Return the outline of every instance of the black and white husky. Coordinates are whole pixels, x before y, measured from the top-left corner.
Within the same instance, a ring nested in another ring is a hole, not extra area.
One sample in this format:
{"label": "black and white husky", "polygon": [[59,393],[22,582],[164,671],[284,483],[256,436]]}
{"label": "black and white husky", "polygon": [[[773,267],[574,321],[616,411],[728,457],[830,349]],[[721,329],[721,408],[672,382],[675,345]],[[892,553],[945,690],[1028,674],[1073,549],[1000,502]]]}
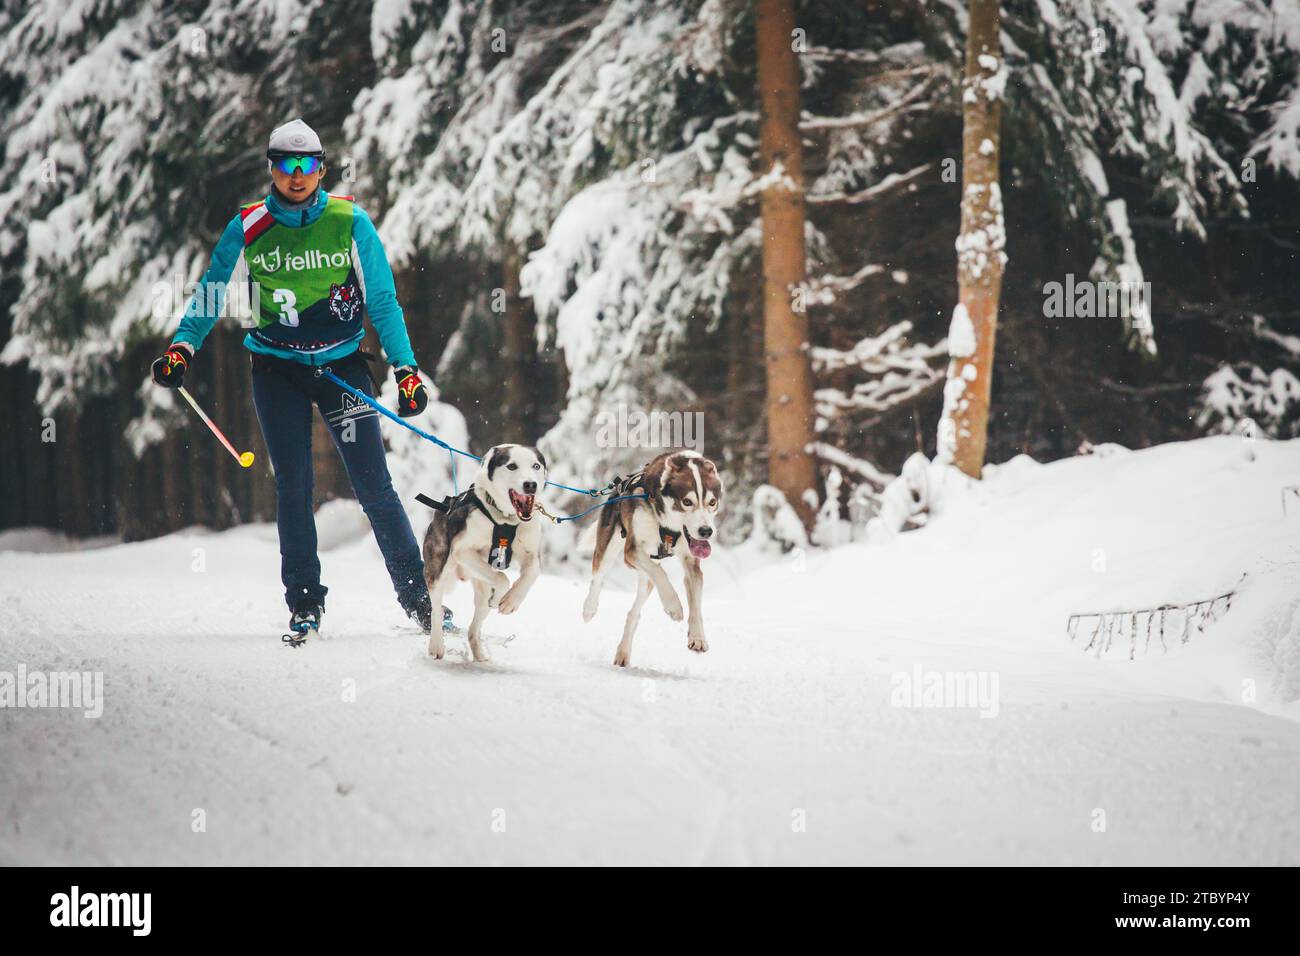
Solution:
{"label": "black and white husky", "polygon": [[638,573],[637,591],[613,663],[625,667],[630,664],[632,642],[642,609],[652,590],[657,590],[665,612],[674,622],[684,619],[682,604],[661,563],[675,554],[683,563],[689,615],[686,646],[699,654],[708,650],[702,615],[703,585],[702,560],[711,555],[711,540],[724,489],[715,463],[694,451],[664,453],[649,463],[624,491],[646,494],[645,500],[626,499],[602,510],[589,590],[583,608],[583,621],[590,622],[595,614],[604,578],[621,551],[624,563]]}
{"label": "black and white husky", "polygon": [[[491,608],[508,615],[518,609],[541,572],[542,548],[540,522],[533,520],[536,497],[546,485],[547,467],[544,457],[533,447],[506,443],[487,450],[469,490],[448,502],[447,511],[436,511],[423,541],[424,576],[435,610],[457,579],[472,583],[475,600],[473,618],[468,630],[469,647],[475,661],[489,660],[481,630]],[[446,643],[436,619],[428,643],[428,653],[439,660],[444,656]],[[504,570],[514,565],[520,569],[520,576],[512,585]]]}

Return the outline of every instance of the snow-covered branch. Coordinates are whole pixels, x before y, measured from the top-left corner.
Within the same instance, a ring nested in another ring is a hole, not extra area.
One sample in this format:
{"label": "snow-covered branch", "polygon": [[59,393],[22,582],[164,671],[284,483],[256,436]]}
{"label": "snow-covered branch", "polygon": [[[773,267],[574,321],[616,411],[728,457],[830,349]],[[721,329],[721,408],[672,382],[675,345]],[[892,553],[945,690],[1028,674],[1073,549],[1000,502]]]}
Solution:
{"label": "snow-covered branch", "polygon": [[864,50],[838,49],[820,46],[806,48],[801,55],[813,60],[845,61],[863,63],[873,63],[880,62],[882,58],[880,54],[874,51]]}
{"label": "snow-covered branch", "polygon": [[851,393],[831,387],[816,390],[814,395],[818,416],[827,423],[848,412],[883,412],[912,400],[942,380],[943,370],[932,363],[947,357],[947,340],[929,346],[922,343],[904,345],[904,338],[913,326],[904,320],[878,336],[865,338],[846,351],[820,347],[810,350],[814,371],[823,374],[852,368],[866,373],[873,378],[855,385]]}
{"label": "snow-covered branch", "polygon": [[827,192],[807,196],[805,201],[811,204],[825,204],[834,203],[857,204],[868,202],[897,188],[911,184],[934,168],[934,163],[926,163],[902,173],[891,173],[879,182],[863,190],[851,193],[843,191]]}
{"label": "snow-covered branch", "polygon": [[870,277],[885,272],[885,267],[878,264],[867,264],[849,276],[825,275],[811,279],[804,285],[804,301],[806,306],[819,305],[828,305],[834,302],[838,295],[855,289]]}
{"label": "snow-covered branch", "polygon": [[895,476],[882,471],[865,459],[854,456],[834,446],[824,442],[815,442],[812,447],[812,452],[816,457],[853,475],[869,483],[877,489],[883,489]]}
{"label": "snow-covered branch", "polygon": [[918,84],[898,101],[880,109],[865,111],[859,111],[838,117],[816,117],[806,113],[801,119],[799,129],[803,132],[870,126],[901,113],[929,109],[933,106],[927,101],[920,101],[930,86],[927,80]]}
{"label": "snow-covered branch", "polygon": [[748,159],[733,149],[728,151],[723,160],[724,166],[710,186],[686,190],[679,197],[677,205],[695,219],[724,231],[731,231],[731,221],[727,213],[757,196],[770,187],[779,185],[788,190],[796,190],[797,186],[779,161],[764,175],[756,176],[749,171]]}
{"label": "snow-covered branch", "polygon": [[1256,365],[1244,364],[1236,368],[1229,364],[1223,364],[1203,382],[1201,408],[1197,418],[1197,426],[1224,433],[1241,433],[1253,438],[1256,426],[1269,435],[1280,438],[1300,437],[1300,380],[1287,368],[1280,367],[1268,372]]}
{"label": "snow-covered branch", "polygon": [[905,338],[913,327],[911,321],[901,321],[879,335],[862,339],[847,351],[815,346],[810,351],[813,367],[816,372],[832,372],[848,368],[860,369],[870,374],[882,374],[892,371],[909,371],[914,372],[935,371],[929,363],[934,359],[947,359],[947,339],[930,346],[920,343],[905,346]]}

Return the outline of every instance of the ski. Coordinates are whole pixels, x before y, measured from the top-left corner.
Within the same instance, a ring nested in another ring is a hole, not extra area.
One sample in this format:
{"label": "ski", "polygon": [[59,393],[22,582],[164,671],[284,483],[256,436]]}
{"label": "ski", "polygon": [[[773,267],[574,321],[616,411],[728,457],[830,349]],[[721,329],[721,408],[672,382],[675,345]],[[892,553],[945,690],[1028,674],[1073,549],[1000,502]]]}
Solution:
{"label": "ski", "polygon": [[309,636],[314,636],[319,637],[319,630],[317,627],[305,626],[282,634],[281,639],[286,646],[293,647],[300,647],[305,644]]}

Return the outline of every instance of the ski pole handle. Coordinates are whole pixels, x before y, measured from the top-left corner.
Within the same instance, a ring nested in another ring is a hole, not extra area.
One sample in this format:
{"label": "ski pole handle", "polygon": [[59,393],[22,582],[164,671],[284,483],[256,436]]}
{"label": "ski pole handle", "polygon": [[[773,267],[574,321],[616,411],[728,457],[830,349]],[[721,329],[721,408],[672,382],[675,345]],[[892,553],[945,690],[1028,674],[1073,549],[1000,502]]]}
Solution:
{"label": "ski pole handle", "polygon": [[186,400],[221,443],[240,464],[244,468],[251,467],[254,461],[254,454],[250,451],[240,454],[231,443],[183,386],[178,386],[177,390]]}

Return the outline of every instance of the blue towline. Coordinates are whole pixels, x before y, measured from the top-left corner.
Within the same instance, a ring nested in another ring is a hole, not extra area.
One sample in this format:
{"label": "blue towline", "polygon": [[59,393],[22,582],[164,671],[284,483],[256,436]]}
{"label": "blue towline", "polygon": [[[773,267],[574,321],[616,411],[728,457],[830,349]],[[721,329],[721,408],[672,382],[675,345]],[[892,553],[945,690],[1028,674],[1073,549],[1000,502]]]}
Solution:
{"label": "blue towline", "polygon": [[[332,372],[328,365],[317,368],[317,374],[322,375],[344,390],[373,408],[384,416],[415,433],[424,439],[448,451],[451,464],[454,495],[458,493],[456,454],[481,462],[481,457],[451,445],[432,434],[406,421],[373,398],[353,387]],[[574,515],[555,517],[556,524],[574,520],[617,501],[631,499],[647,499],[646,494],[616,496]],[[548,480],[544,484],[595,498],[607,494],[615,486],[613,481],[603,489],[583,489]]]}

